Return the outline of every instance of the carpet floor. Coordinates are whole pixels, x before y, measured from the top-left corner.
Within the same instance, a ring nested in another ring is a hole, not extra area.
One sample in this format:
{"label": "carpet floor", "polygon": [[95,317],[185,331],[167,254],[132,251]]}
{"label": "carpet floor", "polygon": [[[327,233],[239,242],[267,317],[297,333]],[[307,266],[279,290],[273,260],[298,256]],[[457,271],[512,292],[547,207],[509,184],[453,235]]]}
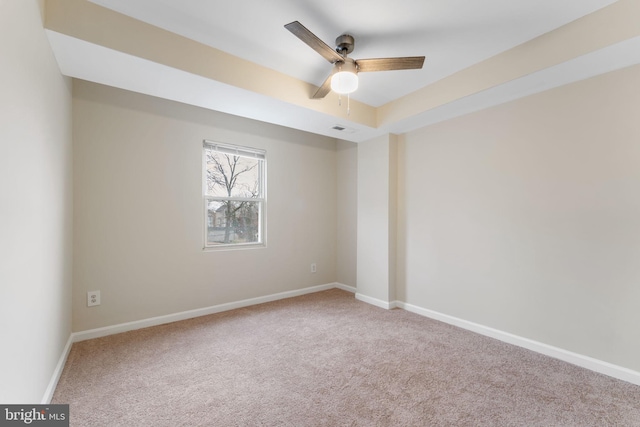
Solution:
{"label": "carpet floor", "polygon": [[640,426],[640,387],[483,336],[401,310],[384,310],[353,299],[353,294],[337,289],[86,341],[74,343],[51,403],[69,403],[71,426],[494,426]]}

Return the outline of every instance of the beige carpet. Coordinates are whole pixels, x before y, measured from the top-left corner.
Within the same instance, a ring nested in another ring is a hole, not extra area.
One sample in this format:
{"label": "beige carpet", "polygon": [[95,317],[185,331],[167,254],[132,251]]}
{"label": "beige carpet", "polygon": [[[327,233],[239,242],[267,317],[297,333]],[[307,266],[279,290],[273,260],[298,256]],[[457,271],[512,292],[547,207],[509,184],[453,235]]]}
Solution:
{"label": "beige carpet", "polygon": [[383,310],[355,300],[352,294],[337,289],[324,292],[74,344],[52,402],[70,404],[71,426],[529,426],[640,426],[640,388],[575,366],[401,310]]}

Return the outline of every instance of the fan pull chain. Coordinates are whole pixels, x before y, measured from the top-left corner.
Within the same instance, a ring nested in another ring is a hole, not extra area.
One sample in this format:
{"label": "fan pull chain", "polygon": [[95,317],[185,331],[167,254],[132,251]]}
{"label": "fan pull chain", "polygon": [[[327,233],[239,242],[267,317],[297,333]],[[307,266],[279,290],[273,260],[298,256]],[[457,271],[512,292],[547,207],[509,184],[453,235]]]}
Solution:
{"label": "fan pull chain", "polygon": [[[350,94],[347,94],[347,116],[350,116]],[[340,108],[342,105],[342,99],[341,94],[338,94],[338,104]]]}

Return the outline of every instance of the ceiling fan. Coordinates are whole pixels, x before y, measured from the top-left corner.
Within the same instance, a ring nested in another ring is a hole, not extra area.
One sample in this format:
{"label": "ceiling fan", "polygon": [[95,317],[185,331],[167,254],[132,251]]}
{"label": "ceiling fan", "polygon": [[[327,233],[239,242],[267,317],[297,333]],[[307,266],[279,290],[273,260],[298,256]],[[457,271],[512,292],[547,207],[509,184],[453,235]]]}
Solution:
{"label": "ceiling fan", "polygon": [[355,60],[346,56],[354,50],[354,36],[343,34],[336,38],[336,46],[335,50],[330,47],[298,21],[293,21],[284,27],[334,65],[331,73],[312,97],[314,99],[324,98],[332,90],[340,94],[348,94],[356,90],[358,86],[357,72],[364,72],[413,69],[422,69],[425,56],[365,59]]}

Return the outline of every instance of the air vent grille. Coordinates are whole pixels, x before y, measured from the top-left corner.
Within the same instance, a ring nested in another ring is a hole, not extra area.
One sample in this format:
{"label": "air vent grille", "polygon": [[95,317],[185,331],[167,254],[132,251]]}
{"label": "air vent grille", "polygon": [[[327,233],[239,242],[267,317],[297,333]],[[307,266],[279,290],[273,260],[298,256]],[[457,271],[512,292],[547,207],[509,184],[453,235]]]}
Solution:
{"label": "air vent grille", "polygon": [[356,129],[350,128],[346,126],[338,124],[335,124],[331,129],[341,132],[346,133],[355,133],[356,131]]}

